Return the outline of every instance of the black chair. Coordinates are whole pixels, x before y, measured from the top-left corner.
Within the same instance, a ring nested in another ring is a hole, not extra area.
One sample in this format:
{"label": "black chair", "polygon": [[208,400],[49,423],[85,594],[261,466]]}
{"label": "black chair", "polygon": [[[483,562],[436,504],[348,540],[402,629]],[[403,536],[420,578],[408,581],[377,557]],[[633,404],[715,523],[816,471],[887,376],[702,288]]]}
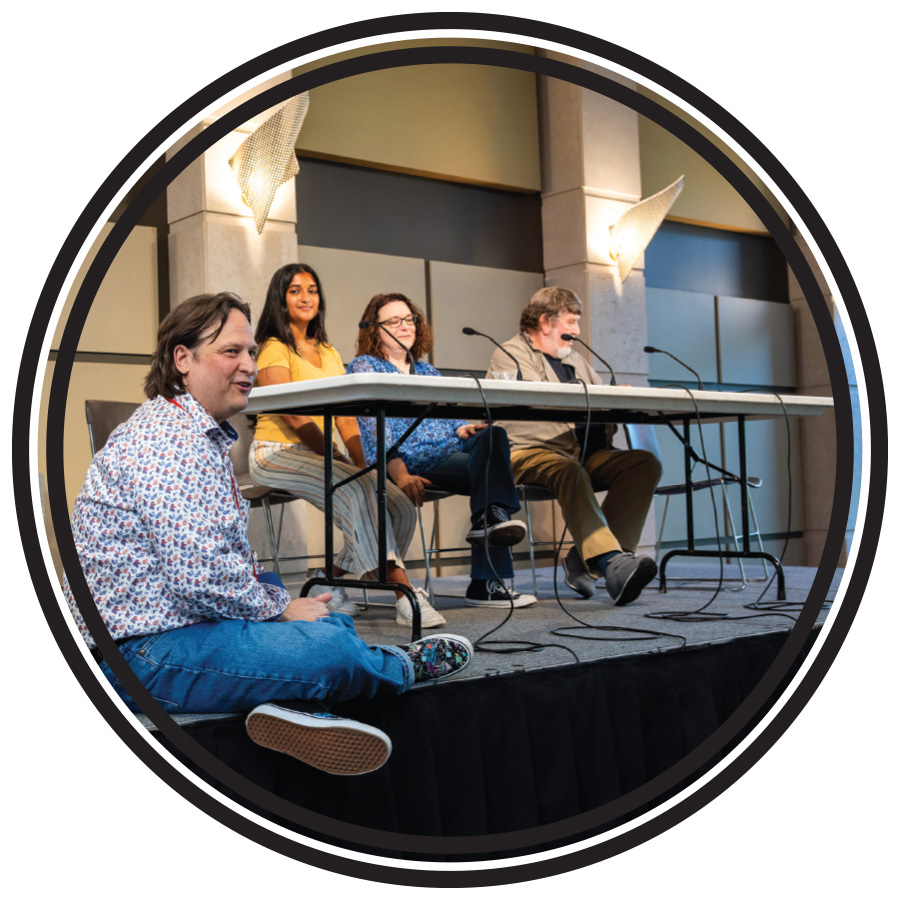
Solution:
{"label": "black chair", "polygon": [[[669,501],[669,497],[686,494],[690,488],[692,492],[720,488],[726,513],[726,543],[734,543],[737,548],[744,536],[736,533],[735,522],[729,501],[727,487],[731,485],[740,484],[739,477],[723,472],[717,477],[685,483],[679,483],[657,486],[655,496],[665,497],[662,519],[658,531],[656,546],[656,556],[658,560],[663,536]],[[628,444],[631,449],[642,449],[652,453],[661,461],[661,454],[654,424],[627,423],[625,429]],[[748,508],[752,530],[748,537],[756,537],[761,552],[765,552],[751,497],[748,492]],[[757,489],[762,486],[762,480],[754,476],[747,476],[747,487]],[[742,587],[746,586],[747,580],[742,559],[738,557]],[[763,558],[764,578],[768,578],[768,566]],[[688,579],[694,581],[700,579]]]}
{"label": "black chair", "polygon": [[92,455],[96,454],[104,446],[113,430],[120,424],[124,422],[133,414],[140,404],[134,402],[87,400],[85,404],[85,411]]}

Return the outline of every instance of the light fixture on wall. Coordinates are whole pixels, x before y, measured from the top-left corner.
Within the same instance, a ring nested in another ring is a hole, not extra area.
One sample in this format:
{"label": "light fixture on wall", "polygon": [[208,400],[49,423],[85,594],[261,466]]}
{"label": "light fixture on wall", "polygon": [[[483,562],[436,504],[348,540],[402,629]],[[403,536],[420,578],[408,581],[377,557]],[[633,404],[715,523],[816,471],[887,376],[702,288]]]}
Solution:
{"label": "light fixture on wall", "polygon": [[309,93],[305,92],[286,102],[268,119],[259,126],[239,147],[229,161],[239,185],[243,199],[253,212],[257,232],[262,233],[276,192],[280,186],[295,176],[299,170],[295,152],[295,144],[309,106]]}
{"label": "light fixture on wall", "polygon": [[685,177],[683,174],[679,179],[663,190],[637,203],[622,216],[615,225],[610,226],[610,256],[617,261],[620,281],[624,281],[647,246],[683,188]]}

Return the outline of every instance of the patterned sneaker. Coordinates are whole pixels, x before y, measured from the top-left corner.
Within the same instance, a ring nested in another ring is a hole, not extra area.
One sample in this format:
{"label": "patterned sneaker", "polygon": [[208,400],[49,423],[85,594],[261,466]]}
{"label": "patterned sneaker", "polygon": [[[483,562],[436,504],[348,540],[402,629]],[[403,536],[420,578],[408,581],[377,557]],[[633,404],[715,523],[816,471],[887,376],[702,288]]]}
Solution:
{"label": "patterned sneaker", "polygon": [[[446,624],[444,617],[432,606],[428,593],[422,588],[413,588],[419,602],[421,613],[421,624],[423,628],[433,628]],[[404,595],[396,601],[396,623],[412,627],[412,607],[408,598]]]}
{"label": "patterned sneaker", "polygon": [[437,680],[448,677],[460,671],[468,665],[474,654],[473,646],[469,640],[462,636],[450,634],[437,634],[400,647],[410,658],[414,666],[416,683]]}
{"label": "patterned sneaker", "polygon": [[567,586],[581,597],[587,599],[591,598],[595,591],[593,579],[583,563],[577,549],[573,546],[563,561],[563,567],[565,575],[564,581]]}
{"label": "patterned sneaker", "polygon": [[623,606],[635,600],[646,586],[657,575],[657,565],[651,557],[645,555],[637,556],[630,552],[623,551],[607,563],[605,575],[607,591],[617,606]]}
{"label": "patterned sneaker", "polygon": [[495,579],[486,581],[473,579],[467,589],[465,603],[468,607],[511,608],[522,608],[535,604],[538,599],[532,595],[523,595],[511,588],[506,588],[503,583]]}
{"label": "patterned sneaker", "polygon": [[[360,611],[359,606],[348,598],[345,587],[331,587],[324,585],[315,585],[310,591],[308,596],[315,597],[327,592],[332,592],[332,598],[324,604],[330,611],[344,614],[353,617],[357,615]],[[314,573],[312,577],[319,578],[324,577],[324,573],[320,570]]]}
{"label": "patterned sneaker", "polygon": [[488,535],[490,544],[495,547],[516,545],[525,537],[526,531],[524,523],[511,519],[507,510],[502,506],[495,504],[488,504],[487,515],[483,512],[476,513],[472,519],[472,526],[466,536],[466,540],[471,544],[484,545]]}
{"label": "patterned sneaker", "polygon": [[246,728],[249,738],[261,746],[289,755],[313,767],[335,775],[358,775],[373,771],[381,767],[391,755],[392,745],[389,736],[373,726],[325,713],[312,713],[293,710],[268,703],[252,709],[246,720]]}

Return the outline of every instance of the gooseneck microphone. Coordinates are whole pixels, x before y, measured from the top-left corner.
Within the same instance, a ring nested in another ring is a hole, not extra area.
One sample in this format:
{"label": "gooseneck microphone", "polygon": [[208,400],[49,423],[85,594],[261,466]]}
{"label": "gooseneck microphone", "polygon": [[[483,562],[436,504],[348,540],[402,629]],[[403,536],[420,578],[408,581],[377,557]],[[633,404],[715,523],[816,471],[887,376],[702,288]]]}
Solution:
{"label": "gooseneck microphone", "polygon": [[645,353],[661,353],[667,355],[693,374],[697,381],[700,390],[706,390],[698,373],[680,359],[668,351],[650,346],[645,346],[643,349]]}
{"label": "gooseneck microphone", "polygon": [[370,322],[363,320],[358,323],[359,329],[367,329],[372,327],[379,328],[393,340],[405,353],[410,366],[410,374],[415,374],[415,361],[410,350],[380,322]]}
{"label": "gooseneck microphone", "polygon": [[611,385],[616,387],[617,383],[615,374],[609,363],[598,354],[585,342],[574,335],[568,333],[564,333],[559,336],[563,341],[572,342],[576,342],[582,345],[600,361],[609,371],[611,378]]}
{"label": "gooseneck microphone", "polygon": [[508,356],[511,358],[517,370],[516,381],[522,381],[523,377],[520,365],[513,355],[494,339],[491,336],[467,326],[462,328],[462,333],[468,336],[475,335],[483,337],[487,339]]}

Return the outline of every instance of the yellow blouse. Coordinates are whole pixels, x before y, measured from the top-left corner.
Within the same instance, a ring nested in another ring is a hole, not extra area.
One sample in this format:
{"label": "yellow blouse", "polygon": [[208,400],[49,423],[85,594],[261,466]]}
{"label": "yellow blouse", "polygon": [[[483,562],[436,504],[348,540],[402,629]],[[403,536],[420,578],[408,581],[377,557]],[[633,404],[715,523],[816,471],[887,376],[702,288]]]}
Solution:
{"label": "yellow blouse", "polygon": [[[257,364],[260,371],[272,367],[288,368],[292,382],[343,375],[345,371],[340,355],[332,346],[325,344],[318,344],[322,364],[321,368],[315,366],[279,340],[271,338],[263,343],[257,359]],[[302,443],[294,430],[290,428],[281,416],[260,413],[255,431],[256,440],[289,443]],[[323,429],[323,417],[310,417],[319,427]]]}

